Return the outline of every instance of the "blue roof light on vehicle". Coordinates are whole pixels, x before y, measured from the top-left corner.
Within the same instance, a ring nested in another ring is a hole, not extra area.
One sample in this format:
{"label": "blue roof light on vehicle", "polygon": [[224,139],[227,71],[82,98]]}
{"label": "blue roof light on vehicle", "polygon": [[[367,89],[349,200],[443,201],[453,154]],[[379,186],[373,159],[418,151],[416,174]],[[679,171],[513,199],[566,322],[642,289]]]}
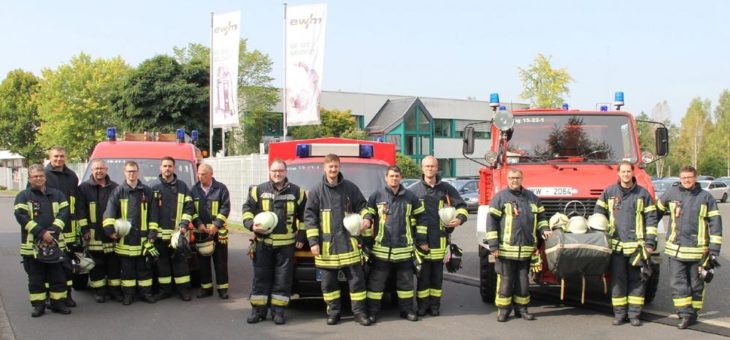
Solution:
{"label": "blue roof light on vehicle", "polygon": [[296,156],[304,158],[305,157],[310,157],[311,153],[311,145],[309,144],[297,144],[296,149]]}
{"label": "blue roof light on vehicle", "polygon": [[616,91],[618,92],[615,92],[614,101],[614,105],[618,111],[621,107],[622,106],[624,105],[624,92],[620,91]]}
{"label": "blue roof light on vehicle", "polygon": [[567,103],[563,103],[562,105],[562,109],[565,110],[569,110],[569,104]]}
{"label": "blue roof light on vehicle", "polygon": [[499,111],[504,111],[506,110],[506,106],[502,105],[503,106],[499,106]]}
{"label": "blue roof light on vehicle", "polygon": [[497,93],[491,93],[490,96],[490,108],[491,106],[493,110],[496,110],[499,106],[500,99],[499,98],[499,94]]}
{"label": "blue roof light on vehicle", "polygon": [[601,105],[600,107],[600,111],[603,112],[607,112],[608,110],[608,106],[606,105]]}
{"label": "blue roof light on vehicle", "polygon": [[107,130],[106,136],[108,141],[116,141],[116,128],[114,127],[108,127]]}
{"label": "blue roof light on vehicle", "polygon": [[362,158],[372,158],[374,155],[374,149],[372,144],[361,144],[359,147],[359,157]]}
{"label": "blue roof light on vehicle", "polygon": [[198,130],[192,130],[191,135],[191,140],[193,144],[197,143],[197,142],[199,138],[199,134]]}
{"label": "blue roof light on vehicle", "polygon": [[179,142],[184,142],[185,138],[185,130],[182,128],[178,128],[176,131],[176,140]]}

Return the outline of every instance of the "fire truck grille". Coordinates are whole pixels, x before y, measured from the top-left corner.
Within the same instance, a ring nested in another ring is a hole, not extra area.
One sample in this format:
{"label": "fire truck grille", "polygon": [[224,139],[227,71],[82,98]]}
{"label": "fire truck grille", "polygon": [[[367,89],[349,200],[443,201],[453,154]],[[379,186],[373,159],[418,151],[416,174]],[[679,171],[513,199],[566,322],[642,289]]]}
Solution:
{"label": "fire truck grille", "polygon": [[[573,201],[577,201],[581,203],[585,208],[585,218],[593,214],[596,203],[596,199],[540,199],[544,207],[545,207],[546,213],[545,217],[548,219],[554,214],[558,212],[563,213],[565,212],[565,208],[567,203]],[[575,208],[579,213],[583,213],[581,204],[576,204],[570,207],[567,213],[571,213]]]}

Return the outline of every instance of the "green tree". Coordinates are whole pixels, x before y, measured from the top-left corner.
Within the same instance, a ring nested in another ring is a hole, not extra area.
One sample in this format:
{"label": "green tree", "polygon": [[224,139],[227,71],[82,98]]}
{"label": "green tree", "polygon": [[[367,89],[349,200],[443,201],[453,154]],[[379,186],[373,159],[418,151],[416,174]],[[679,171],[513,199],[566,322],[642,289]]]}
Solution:
{"label": "green tree", "polygon": [[714,129],[708,136],[707,152],[703,152],[703,158],[704,162],[710,162],[715,165],[711,166],[714,170],[713,174],[717,176],[730,176],[730,92],[726,89],[721,94],[714,112],[714,120],[715,124]]}
{"label": "green tree", "polygon": [[700,156],[705,147],[707,137],[712,130],[712,125],[710,119],[710,101],[698,98],[694,98],[681,122],[681,126],[679,136],[681,143],[677,143],[677,158],[681,164],[688,164],[694,166],[702,173],[703,169],[700,168]]}
{"label": "green tree", "polygon": [[43,150],[36,142],[36,133],[40,126],[37,106],[34,99],[39,87],[39,79],[31,73],[18,69],[9,72],[0,85],[0,131],[4,131],[0,136],[0,147],[25,157],[29,163],[37,163],[43,159]]}
{"label": "green tree", "polygon": [[357,129],[357,123],[350,110],[341,111],[336,109],[330,110],[322,108],[320,111],[320,125],[310,125],[293,127],[289,129],[291,135],[293,139],[304,139],[324,137],[343,137],[343,135],[351,135],[353,131]]}
{"label": "green tree", "polygon": [[341,136],[342,138],[346,138],[360,140],[367,140],[369,136],[368,136],[367,132],[364,131],[359,129],[351,129],[342,133]]}
{"label": "green tree", "polygon": [[531,106],[546,108],[551,108],[560,107],[564,101],[563,96],[569,94],[568,84],[574,81],[565,68],[558,69],[554,69],[551,64],[551,57],[547,57],[542,54],[538,54],[533,63],[526,69],[518,68],[519,75],[523,85],[522,98],[530,100]]}
{"label": "green tree", "polygon": [[417,163],[410,157],[399,152],[396,155],[396,165],[401,169],[402,177],[405,178],[420,178],[422,174],[421,170]]}
{"label": "green tree", "polygon": [[106,127],[115,125],[113,99],[116,93],[121,91],[122,80],[129,71],[129,66],[119,57],[108,59],[93,59],[84,52],[71,59],[70,63],[62,65],[55,69],[44,69],[37,98],[38,112],[42,123],[39,130],[38,141],[44,149],[57,144],[64,146],[71,161],[84,160],[97,142],[103,139]]}

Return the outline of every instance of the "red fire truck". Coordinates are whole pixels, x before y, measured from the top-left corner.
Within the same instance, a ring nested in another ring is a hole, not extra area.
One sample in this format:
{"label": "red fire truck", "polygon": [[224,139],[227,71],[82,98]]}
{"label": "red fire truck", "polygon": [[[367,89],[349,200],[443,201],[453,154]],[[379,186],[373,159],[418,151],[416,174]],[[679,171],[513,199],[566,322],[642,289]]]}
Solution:
{"label": "red fire truck", "polygon": [[[341,163],[341,172],[345,178],[355,183],[362,192],[366,199],[376,190],[385,186],[384,176],[387,167],[396,164],[396,152],[394,143],[388,143],[340,138],[320,138],[278,142],[269,145],[269,165],[275,158],[281,158],[287,163],[288,175],[288,180],[307,189],[311,188],[321,182],[324,176],[323,163],[324,156],[331,153],[339,155]],[[297,250],[295,254],[295,267],[293,293],[300,298],[313,297],[321,297],[321,275],[315,267],[313,256],[305,244],[305,249]],[[340,272],[340,280],[345,281],[344,274]]]}
{"label": "red fire truck", "polygon": [[[635,176],[639,184],[654,194],[654,190],[650,177],[645,170],[646,165],[658,159],[649,151],[640,150],[637,133],[637,122],[631,113],[620,111],[623,101],[623,93],[617,91],[614,104],[616,109],[610,112],[607,105],[597,110],[584,111],[569,109],[566,104],[560,109],[531,109],[508,111],[500,107],[498,94],[492,94],[489,100],[495,114],[492,120],[467,126],[465,132],[463,153],[467,158],[474,153],[474,131],[479,128],[478,124],[486,124],[492,133],[492,142],[483,160],[470,159],[484,165],[479,172],[480,181],[479,188],[480,203],[477,226],[478,253],[480,258],[480,289],[482,300],[493,304],[496,291],[496,275],[494,271],[494,259],[483,241],[486,237],[486,216],[492,196],[507,187],[507,172],[515,166],[524,172],[523,186],[537,194],[546,209],[546,219],[558,212],[579,214],[587,217],[593,213],[596,202],[605,188],[617,182],[618,162],[628,160],[636,165]],[[532,287],[561,285],[561,279],[551,272],[543,264],[543,271],[532,276]],[[646,122],[659,125],[656,130],[656,157],[665,157],[668,152],[668,132],[662,123]],[[650,302],[655,296],[659,274],[658,260],[654,262],[653,274],[648,283],[645,301]]]}

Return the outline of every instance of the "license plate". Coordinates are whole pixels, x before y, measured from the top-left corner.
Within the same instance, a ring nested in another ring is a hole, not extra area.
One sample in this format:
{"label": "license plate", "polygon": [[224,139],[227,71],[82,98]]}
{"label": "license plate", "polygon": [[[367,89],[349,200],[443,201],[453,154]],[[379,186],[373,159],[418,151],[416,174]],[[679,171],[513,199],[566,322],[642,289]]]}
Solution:
{"label": "license plate", "polygon": [[[337,277],[339,282],[345,282],[348,280],[347,279],[343,271],[338,271]],[[321,270],[317,269],[315,271],[315,277],[316,281],[321,281],[322,279],[322,274]]]}

